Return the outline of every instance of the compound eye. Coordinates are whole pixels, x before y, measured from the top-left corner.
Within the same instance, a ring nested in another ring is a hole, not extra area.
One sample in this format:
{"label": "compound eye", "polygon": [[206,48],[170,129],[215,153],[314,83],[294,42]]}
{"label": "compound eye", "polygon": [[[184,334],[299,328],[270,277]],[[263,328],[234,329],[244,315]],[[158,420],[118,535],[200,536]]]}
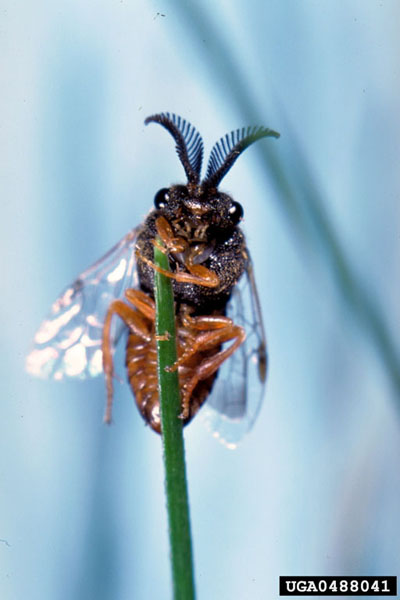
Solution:
{"label": "compound eye", "polygon": [[161,188],[156,194],[154,198],[154,204],[156,209],[164,209],[169,199],[169,189],[167,188]]}
{"label": "compound eye", "polygon": [[240,203],[233,201],[231,206],[229,209],[229,214],[233,223],[237,223],[242,219],[243,215],[243,209]]}

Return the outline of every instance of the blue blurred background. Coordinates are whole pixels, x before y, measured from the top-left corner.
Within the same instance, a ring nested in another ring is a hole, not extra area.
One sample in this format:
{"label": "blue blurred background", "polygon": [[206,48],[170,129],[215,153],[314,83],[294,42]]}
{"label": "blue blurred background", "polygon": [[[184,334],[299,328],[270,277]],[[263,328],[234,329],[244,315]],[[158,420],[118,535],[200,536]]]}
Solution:
{"label": "blue blurred background", "polygon": [[[198,418],[185,431],[198,599],[277,598],[279,574],[399,574],[400,451],[399,294],[399,121],[400,81],[398,29],[400,7],[397,1],[273,0],[213,2],[77,0],[14,2],[3,0],[1,14],[1,218],[2,294],[0,557],[0,595],[2,600],[143,599],[171,597],[168,547],[160,438],[143,426],[127,385],[117,385],[113,427],[103,426],[104,380],[59,383],[36,380],[24,373],[24,359],[36,329],[61,290],[145,216],[158,189],[184,178],[169,135],[155,126],[144,128],[143,119],[154,112],[172,111],[191,121],[205,137],[206,153],[220,136],[243,125],[262,124],[281,132],[281,140],[264,140],[245,152],[221,186],[244,205],[247,240],[253,256],[269,343],[271,366],[267,392],[258,422],[236,451],[229,451],[209,436]],[[119,372],[124,379],[123,352],[119,353]]]}

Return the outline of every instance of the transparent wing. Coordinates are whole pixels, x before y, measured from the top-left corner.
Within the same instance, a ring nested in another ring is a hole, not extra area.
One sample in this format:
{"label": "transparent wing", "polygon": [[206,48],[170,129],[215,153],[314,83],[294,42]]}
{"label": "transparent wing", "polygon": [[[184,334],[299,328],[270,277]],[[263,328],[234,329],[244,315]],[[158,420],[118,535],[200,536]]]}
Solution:
{"label": "transparent wing", "polygon": [[[101,347],[103,323],[107,309],[113,300],[122,296],[127,287],[136,287],[135,243],[138,231],[138,227],[130,232],[105,255],[92,266],[81,274],[74,283],[65,290],[52,306],[50,314],[42,323],[34,338],[34,346],[26,361],[26,368],[29,373],[42,378],[53,378],[59,380],[65,376],[82,378],[96,376],[102,372],[102,352]],[[115,325],[112,339],[116,342],[124,326],[120,323]]]}
{"label": "transparent wing", "polygon": [[227,307],[227,315],[238,325],[242,326],[246,332],[246,340],[238,349],[220,368],[209,398],[201,410],[207,426],[214,436],[218,438],[230,448],[234,448],[243,435],[251,428],[258,415],[262,402],[266,380],[267,364],[266,342],[259,300],[255,283],[251,260],[249,266],[234,289]]}

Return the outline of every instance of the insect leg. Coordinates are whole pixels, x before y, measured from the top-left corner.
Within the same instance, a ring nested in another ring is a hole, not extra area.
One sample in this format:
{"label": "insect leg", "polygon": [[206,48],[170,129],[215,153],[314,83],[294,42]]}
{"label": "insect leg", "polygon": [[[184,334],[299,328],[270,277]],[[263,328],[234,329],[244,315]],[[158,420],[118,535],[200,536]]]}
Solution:
{"label": "insect leg", "polygon": [[185,265],[190,271],[189,273],[185,272],[173,272],[163,269],[143,255],[137,250],[136,255],[138,259],[144,262],[153,269],[167,277],[183,283],[191,283],[211,288],[219,286],[219,277],[212,271],[201,265]]}
{"label": "insect leg", "polygon": [[169,252],[176,252],[180,253],[185,251],[188,246],[188,242],[183,238],[174,236],[172,227],[165,217],[162,216],[156,219],[156,226],[157,232],[159,236],[165,245]]}
{"label": "insect leg", "polygon": [[[192,342],[188,344],[184,351],[177,361],[171,366],[166,369],[172,373],[181,365],[187,363],[189,359],[197,353],[206,351],[219,346],[224,343],[236,338],[236,342],[230,347],[214,356],[213,360],[220,355],[223,357],[218,366],[235,351],[238,346],[244,341],[246,336],[245,331],[242,327],[236,325],[227,317],[214,317],[196,317],[191,319],[193,329],[199,330],[204,332],[196,336]],[[211,375],[211,372],[205,376]]]}
{"label": "insect leg", "polygon": [[[183,273],[176,273],[176,281],[185,281],[209,287],[215,287],[219,284],[219,280],[215,273],[203,266],[198,264],[193,264],[193,260],[197,254],[203,252],[203,248],[199,249],[193,249],[185,261],[185,266],[191,275],[191,279],[182,278]],[[175,237],[172,227],[166,218],[162,216],[156,220],[157,232],[169,252],[183,253],[188,250],[189,246],[188,241],[181,237]]]}
{"label": "insect leg", "polygon": [[[207,379],[217,371],[223,362],[231,356],[244,341],[246,336],[245,332],[243,328],[234,324],[231,319],[224,317],[209,317],[197,317],[191,318],[193,329],[204,332],[196,336],[191,344],[187,346],[183,353],[180,357],[169,370],[174,371],[180,366],[188,362],[195,354],[218,348],[215,354],[203,359],[194,369],[194,374],[185,387],[182,394],[182,409],[181,418],[185,419],[189,416],[190,408],[190,401],[192,393],[199,381]],[[220,350],[221,344],[234,340],[228,348]]]}
{"label": "insect leg", "polygon": [[[103,330],[102,348],[103,358],[103,368],[106,380],[107,396],[107,402],[104,420],[107,424],[111,422],[113,395],[113,376],[114,372],[112,352],[111,331],[111,323],[114,315],[119,316],[132,332],[141,337],[146,341],[150,341],[151,337],[149,331],[148,324],[145,319],[139,312],[120,300],[114,300],[109,307],[105,319]],[[132,293],[135,290],[127,290]]]}
{"label": "insect leg", "polygon": [[149,295],[142,291],[129,288],[125,291],[125,295],[126,299],[151,321],[155,321],[155,302]]}

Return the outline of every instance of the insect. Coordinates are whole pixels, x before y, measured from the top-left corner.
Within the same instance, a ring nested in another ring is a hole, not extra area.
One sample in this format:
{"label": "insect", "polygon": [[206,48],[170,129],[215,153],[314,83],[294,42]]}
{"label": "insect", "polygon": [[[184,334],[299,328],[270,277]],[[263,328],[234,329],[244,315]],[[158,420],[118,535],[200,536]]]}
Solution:
{"label": "insect", "polygon": [[[113,351],[123,331],[127,332],[126,363],[128,379],[143,419],[156,431],[161,432],[157,379],[155,312],[153,293],[155,269],[172,278],[175,304],[178,360],[170,368],[178,371],[181,394],[181,417],[186,425],[207,400],[207,420],[214,434],[232,445],[251,426],[257,415],[266,378],[267,360],[264,330],[250,256],[239,224],[243,215],[242,206],[227,194],[219,191],[218,186],[241,153],[254,142],[265,137],[280,137],[275,131],[262,127],[249,127],[234,131],[219,140],[212,149],[205,178],[200,181],[204,142],[196,129],[181,117],[166,112],[147,117],[145,123],[158,123],[170,133],[175,141],[177,154],[185,171],[188,182],[159,190],[155,195],[153,208],[143,223],[131,231],[101,259],[77,278],[53,304],[50,314],[42,323],[34,338],[34,346],[27,358],[27,371],[37,376],[59,380],[66,376],[80,378],[95,376],[104,372],[107,391],[106,423],[111,421],[114,370]],[[171,271],[164,271],[153,263],[154,244],[158,235],[168,256]]]}

